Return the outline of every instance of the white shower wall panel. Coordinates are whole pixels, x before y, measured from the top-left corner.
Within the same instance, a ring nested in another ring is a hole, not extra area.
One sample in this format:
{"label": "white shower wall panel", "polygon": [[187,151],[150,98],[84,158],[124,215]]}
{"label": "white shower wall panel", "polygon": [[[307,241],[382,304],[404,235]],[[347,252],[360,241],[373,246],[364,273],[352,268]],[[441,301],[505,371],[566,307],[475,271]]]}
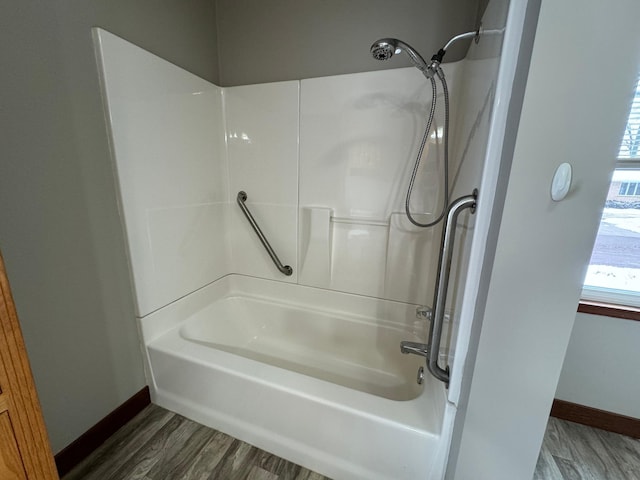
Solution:
{"label": "white shower wall panel", "polygon": [[[404,212],[404,199],[431,105],[431,86],[416,68],[401,69],[302,80],[300,95],[300,260],[300,283],[412,303],[430,303],[440,238],[438,229],[417,229],[397,214]],[[433,220],[442,207],[443,183],[443,147],[441,138],[445,109],[438,108],[434,123],[437,133],[429,137],[416,178],[411,207],[421,223]],[[308,224],[315,217],[307,211],[321,208],[330,211],[327,234],[318,234],[319,225]],[[443,65],[453,95],[456,90],[458,64]],[[323,247],[317,242],[310,244],[305,232],[315,232],[315,238],[323,238]],[[329,264],[329,270],[317,267]],[[443,106],[443,97],[437,100]]]}
{"label": "white shower wall panel", "polygon": [[[300,183],[300,205],[322,205],[332,207],[336,216],[387,220],[392,212],[401,211],[407,179],[416,155],[431,101],[431,90],[423,75],[415,68],[400,69],[301,80]],[[415,195],[437,199],[439,182],[419,182]],[[434,143],[430,142],[425,153],[425,167],[430,167],[437,159]],[[437,118],[436,125],[443,126]]]}
{"label": "white shower wall panel", "polygon": [[385,298],[396,299],[403,299],[412,303],[425,304],[431,306],[435,282],[435,272],[437,267],[438,257],[433,252],[433,247],[440,245],[440,229],[434,228],[425,229],[411,224],[404,213],[393,213],[390,218],[386,255],[386,264],[391,267],[385,269]]}
{"label": "white shower wall panel", "polygon": [[228,273],[226,202],[228,198],[226,163],[224,159],[224,147],[221,89],[101,29],[94,29],[94,38],[101,67],[101,76],[111,131],[112,144],[120,193],[121,209],[128,240],[128,248],[135,288],[138,315],[143,316]]}
{"label": "white shower wall panel", "polygon": [[[417,304],[431,304],[440,238],[439,229],[417,229],[404,216],[404,199],[431,102],[431,86],[417,69],[411,68],[221,89],[104,31],[99,31],[103,77],[112,128],[114,151],[140,317],[227,274],[236,273]],[[420,221],[430,221],[442,208],[443,145],[441,136],[444,117],[441,95],[434,124],[437,134],[429,135],[410,205]],[[275,267],[235,201],[240,190],[247,192],[247,205],[283,263],[293,267],[293,276],[285,277]],[[452,98],[451,123],[455,126],[458,73],[465,66],[461,63],[443,65]],[[452,153],[451,164],[459,164]]]}
{"label": "white shower wall panel", "polygon": [[334,290],[384,298],[385,261],[388,232],[388,225],[380,225],[359,223],[333,222],[333,228],[331,270],[329,285],[317,285],[321,287],[329,287]]}
{"label": "white shower wall panel", "polygon": [[299,90],[300,82],[296,81],[284,82],[225,88],[223,93],[225,112],[227,151],[228,156],[230,193],[233,201],[238,190],[246,190],[250,199],[255,198],[257,202],[268,204],[297,206],[298,196],[298,154]]}
{"label": "white shower wall panel", "polygon": [[[231,251],[234,272],[271,279],[296,282],[298,273],[297,262],[298,180],[299,81],[284,82],[227,88],[223,92],[226,129],[227,157],[229,172],[229,183],[231,230]],[[286,277],[277,270],[252,228],[236,204],[237,193],[242,190],[249,196],[246,203],[283,264],[293,267],[293,276]]]}

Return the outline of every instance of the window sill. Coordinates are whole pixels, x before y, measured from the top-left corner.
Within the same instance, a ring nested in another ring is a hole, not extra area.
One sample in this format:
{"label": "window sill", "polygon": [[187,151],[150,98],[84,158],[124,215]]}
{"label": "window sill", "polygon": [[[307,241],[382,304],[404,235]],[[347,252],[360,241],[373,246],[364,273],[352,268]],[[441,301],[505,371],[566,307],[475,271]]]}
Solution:
{"label": "window sill", "polygon": [[588,314],[606,316],[636,321],[640,321],[640,308],[628,306],[593,301],[581,300],[578,306],[578,312]]}

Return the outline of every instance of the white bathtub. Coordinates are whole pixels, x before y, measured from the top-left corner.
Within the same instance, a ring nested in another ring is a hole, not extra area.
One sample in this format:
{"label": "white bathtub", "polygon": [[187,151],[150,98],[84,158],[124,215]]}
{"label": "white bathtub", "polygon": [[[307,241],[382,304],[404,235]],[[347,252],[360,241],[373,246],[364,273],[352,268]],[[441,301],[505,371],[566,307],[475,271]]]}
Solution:
{"label": "white bathtub", "polygon": [[337,480],[408,479],[441,479],[448,443],[440,440],[446,404],[444,386],[427,375],[423,387],[415,382],[416,371],[423,361],[420,357],[400,354],[399,341],[424,339],[424,321],[416,320],[416,306],[238,275],[230,275],[140,320],[154,402],[160,405]]}

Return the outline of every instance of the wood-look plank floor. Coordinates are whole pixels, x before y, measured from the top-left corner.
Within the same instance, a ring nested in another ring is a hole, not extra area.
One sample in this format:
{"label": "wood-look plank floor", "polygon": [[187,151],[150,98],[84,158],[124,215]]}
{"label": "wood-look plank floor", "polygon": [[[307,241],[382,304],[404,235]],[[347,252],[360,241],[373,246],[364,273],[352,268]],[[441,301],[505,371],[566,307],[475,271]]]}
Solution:
{"label": "wood-look plank floor", "polygon": [[326,477],[275,456],[220,432],[201,425],[155,405],[150,405],[116,433],[79,465],[66,475],[62,480],[256,480],[331,480]]}
{"label": "wood-look plank floor", "polygon": [[640,480],[640,440],[550,417],[533,480]]}
{"label": "wood-look plank floor", "polygon": [[[331,480],[326,477],[275,456],[220,432],[201,425],[155,405],[150,405],[116,433],[91,455],[62,479],[65,480],[279,480]],[[550,417],[533,480],[640,480],[640,441],[631,438]]]}

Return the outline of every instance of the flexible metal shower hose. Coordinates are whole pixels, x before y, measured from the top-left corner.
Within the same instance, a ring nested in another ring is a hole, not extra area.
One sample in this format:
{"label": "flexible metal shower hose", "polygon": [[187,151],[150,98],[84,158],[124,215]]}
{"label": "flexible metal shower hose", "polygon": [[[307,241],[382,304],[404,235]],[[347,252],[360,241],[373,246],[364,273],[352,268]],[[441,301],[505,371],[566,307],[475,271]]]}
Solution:
{"label": "flexible metal shower hose", "polygon": [[405,210],[407,217],[411,223],[419,227],[425,228],[435,226],[444,218],[449,201],[449,163],[448,159],[449,99],[448,89],[444,74],[439,65],[436,73],[442,85],[445,104],[445,120],[443,133],[444,147],[444,199],[441,212],[436,219],[431,222],[425,223],[418,222],[412,215],[410,211],[410,200],[415,181],[420,164],[422,155],[429,135],[435,114],[437,94],[437,87],[435,79],[431,76],[432,92],[432,103],[427,122],[414,166],[408,188],[405,203]]}

